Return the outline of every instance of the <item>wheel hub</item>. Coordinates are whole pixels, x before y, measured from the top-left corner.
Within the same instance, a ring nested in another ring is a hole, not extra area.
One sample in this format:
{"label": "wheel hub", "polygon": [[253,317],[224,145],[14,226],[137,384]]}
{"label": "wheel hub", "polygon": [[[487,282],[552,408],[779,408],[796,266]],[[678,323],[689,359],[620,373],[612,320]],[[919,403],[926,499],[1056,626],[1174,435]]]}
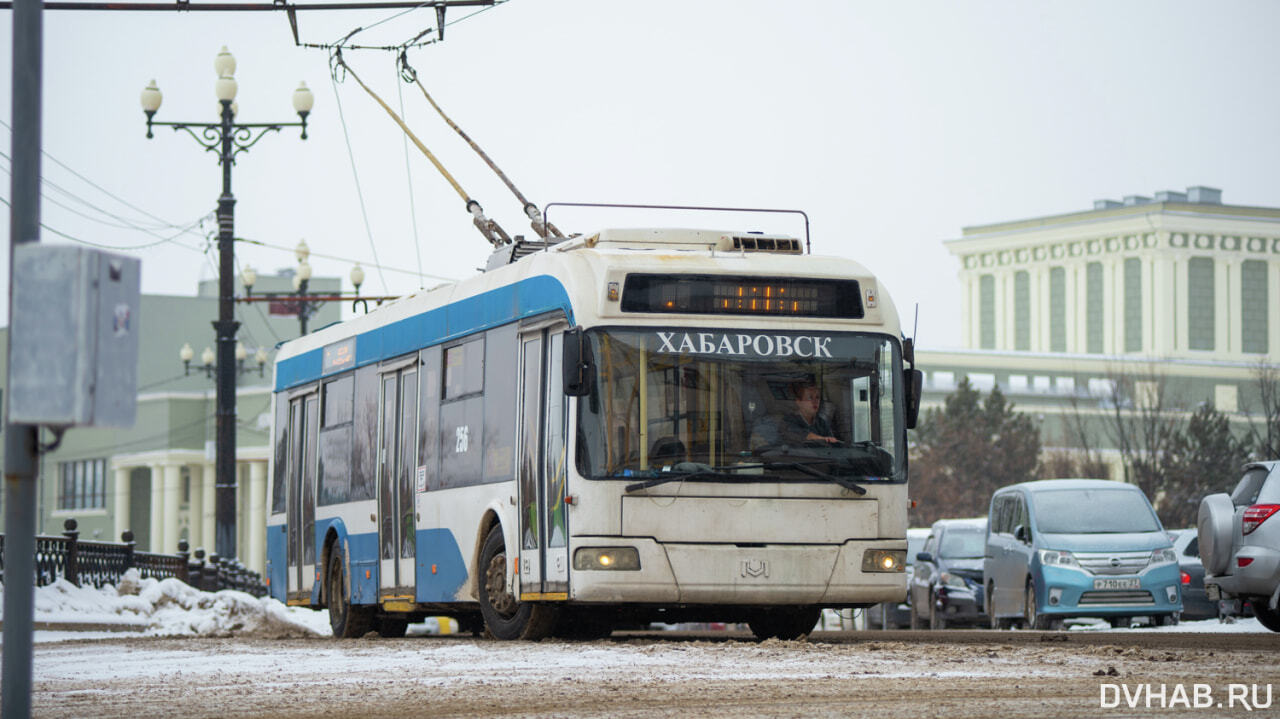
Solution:
{"label": "wheel hub", "polygon": [[516,611],[516,602],[512,594],[507,590],[506,575],[506,562],[505,553],[499,553],[491,559],[485,574],[485,587],[489,602],[493,609],[505,617],[511,617]]}

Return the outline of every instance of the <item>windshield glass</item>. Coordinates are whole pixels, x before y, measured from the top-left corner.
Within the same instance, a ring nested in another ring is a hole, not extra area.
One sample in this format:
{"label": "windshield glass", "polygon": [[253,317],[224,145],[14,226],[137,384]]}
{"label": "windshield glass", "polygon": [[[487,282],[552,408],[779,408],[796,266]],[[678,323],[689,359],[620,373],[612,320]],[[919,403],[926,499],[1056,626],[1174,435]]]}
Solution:
{"label": "windshield glass", "polygon": [[939,551],[939,556],[952,559],[967,558],[982,558],[984,554],[986,534],[982,529],[950,529],[944,533]]}
{"label": "windshield glass", "polygon": [[1145,498],[1140,492],[1129,489],[1073,489],[1036,492],[1034,496],[1035,518],[1040,532],[1078,534],[1149,532],[1160,530],[1159,522]]}
{"label": "windshield glass", "polygon": [[815,473],[866,480],[905,480],[901,400],[897,379],[901,372],[896,342],[882,335],[810,332],[703,331],[688,329],[644,328],[588,331],[596,374],[590,395],[579,399],[577,468],[586,477],[649,476],[659,471],[691,467],[731,474],[764,473],[812,480]]}

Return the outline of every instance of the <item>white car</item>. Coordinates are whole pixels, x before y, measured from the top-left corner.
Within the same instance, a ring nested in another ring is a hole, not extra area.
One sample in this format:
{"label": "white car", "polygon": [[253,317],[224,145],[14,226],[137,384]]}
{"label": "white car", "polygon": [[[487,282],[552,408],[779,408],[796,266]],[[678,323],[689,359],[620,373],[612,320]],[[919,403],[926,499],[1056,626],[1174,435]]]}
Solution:
{"label": "white car", "polygon": [[1230,495],[1223,493],[1206,496],[1201,503],[1197,522],[1201,560],[1205,570],[1205,589],[1210,600],[1238,598],[1251,604],[1255,615],[1265,627],[1280,633],[1280,525],[1280,518],[1270,521],[1273,515],[1280,514],[1280,461],[1269,461],[1246,464],[1244,475]]}

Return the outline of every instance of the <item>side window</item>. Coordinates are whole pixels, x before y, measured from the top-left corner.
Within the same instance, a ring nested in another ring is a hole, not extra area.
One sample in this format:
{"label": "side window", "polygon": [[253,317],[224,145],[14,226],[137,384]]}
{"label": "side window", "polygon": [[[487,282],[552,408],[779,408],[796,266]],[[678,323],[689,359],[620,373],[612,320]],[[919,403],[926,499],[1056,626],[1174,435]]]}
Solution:
{"label": "side window", "polygon": [[481,392],[483,388],[484,370],[484,340],[482,336],[444,350],[444,384],[443,399],[448,400]]}
{"label": "side window", "polygon": [[271,514],[279,514],[285,512],[286,506],[286,479],[288,468],[288,448],[289,444],[287,436],[289,402],[286,394],[277,394],[275,398],[276,406],[274,426],[274,441],[273,474],[271,488],[270,510]]}
{"label": "side window", "polygon": [[937,540],[936,536],[931,534],[926,541],[925,545],[921,551],[931,553],[936,555],[936,548]]}
{"label": "side window", "polygon": [[444,348],[442,362],[443,385],[439,419],[439,442],[437,450],[440,461],[439,482],[431,485],[445,488],[474,485],[482,481],[482,461],[484,453],[484,397],[485,341],[482,335],[455,346]]}
{"label": "side window", "polygon": [[355,380],[353,372],[324,382],[322,386],[319,443],[319,487],[318,504],[326,505],[351,501],[352,475],[351,470]]}
{"label": "side window", "polygon": [[1264,484],[1268,471],[1263,468],[1251,468],[1246,472],[1233,491],[1231,495],[1233,503],[1236,507],[1248,506],[1257,502],[1257,498]]}
{"label": "side window", "polygon": [[993,534],[1008,534],[1011,530],[1009,526],[1009,512],[1008,514],[1009,497],[1005,495],[996,497],[993,507],[991,521],[991,530]]}
{"label": "side window", "polygon": [[1017,496],[1015,500],[1016,504],[1016,515],[1014,523],[1014,529],[1018,526],[1023,526],[1030,530],[1030,523],[1026,500],[1023,496]]}

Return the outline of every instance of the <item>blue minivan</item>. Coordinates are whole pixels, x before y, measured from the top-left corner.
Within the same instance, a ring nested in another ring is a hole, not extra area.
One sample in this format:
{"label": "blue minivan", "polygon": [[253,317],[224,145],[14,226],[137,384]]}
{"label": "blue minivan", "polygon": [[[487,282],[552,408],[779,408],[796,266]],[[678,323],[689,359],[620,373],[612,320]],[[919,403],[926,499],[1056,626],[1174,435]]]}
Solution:
{"label": "blue minivan", "polygon": [[991,501],[983,564],[987,613],[993,628],[1005,628],[1019,622],[1027,628],[1057,629],[1067,617],[1103,617],[1116,626],[1127,626],[1135,616],[1149,616],[1154,624],[1175,624],[1182,609],[1179,566],[1169,538],[1146,496],[1136,486],[1114,481],[1090,479],[1057,479],[1020,483],[996,490]]}

